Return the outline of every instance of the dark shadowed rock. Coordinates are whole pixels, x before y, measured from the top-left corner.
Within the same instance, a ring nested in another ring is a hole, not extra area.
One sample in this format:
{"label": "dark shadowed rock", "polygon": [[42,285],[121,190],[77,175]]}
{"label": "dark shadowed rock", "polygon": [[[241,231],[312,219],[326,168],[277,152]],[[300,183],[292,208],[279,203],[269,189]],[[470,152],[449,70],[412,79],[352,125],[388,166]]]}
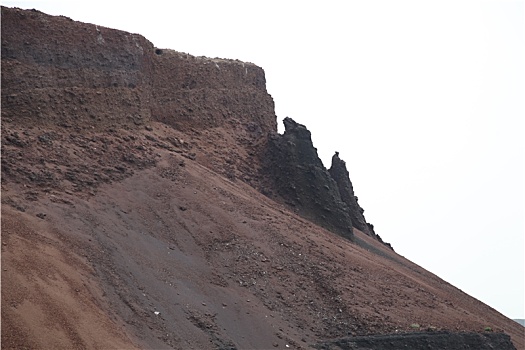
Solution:
{"label": "dark shadowed rock", "polygon": [[332,158],[331,168],[328,171],[331,176],[335,181],[337,185],[341,199],[347,206],[350,211],[350,215],[353,226],[368,235],[375,238],[382,243],[392,248],[390,244],[384,243],[380,236],[375,233],[373,225],[366,222],[364,215],[364,209],[359,205],[357,196],[355,196],[352,183],[349,176],[345,161],[339,158],[339,153],[337,151]]}
{"label": "dark shadowed rock", "polygon": [[463,333],[437,332],[435,333],[417,333],[371,336],[364,336],[332,340],[318,344],[315,348],[327,350],[391,350],[404,349],[409,350],[432,349],[463,350],[487,350],[491,349],[506,350],[514,350],[516,349],[508,335],[503,333]]}
{"label": "dark shadowed rock", "polygon": [[349,209],[341,199],[337,185],[323,165],[311,140],[310,131],[303,125],[297,123],[290,118],[284,118],[285,131],[283,135],[275,134],[271,136],[269,140],[265,167],[264,171],[270,180],[271,186],[284,201],[284,202],[293,207],[298,214],[333,232],[352,240],[353,238],[351,217]]}
{"label": "dark shadowed rock", "polygon": [[338,152],[336,152],[332,158],[332,162],[331,167],[328,171],[331,176],[336,182],[342,201],[347,205],[350,210],[351,219],[354,227],[369,235],[370,235],[369,228],[363,215],[364,210],[359,205],[352,186],[346,166],[345,161],[339,158]]}

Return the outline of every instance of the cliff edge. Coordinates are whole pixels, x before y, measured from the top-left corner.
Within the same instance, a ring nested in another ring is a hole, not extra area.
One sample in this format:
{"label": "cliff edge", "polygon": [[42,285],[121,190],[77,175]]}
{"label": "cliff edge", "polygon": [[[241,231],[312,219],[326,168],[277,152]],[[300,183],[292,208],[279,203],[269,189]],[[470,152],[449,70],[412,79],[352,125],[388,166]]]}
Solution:
{"label": "cliff edge", "polygon": [[[73,130],[77,133],[92,131],[113,133],[123,129],[131,133],[146,128],[153,132],[153,124],[158,123],[170,127],[161,137],[145,140],[168,149],[177,149],[188,157],[232,180],[238,179],[267,194],[277,194],[273,198],[292,206],[298,214],[352,241],[352,226],[374,237],[355,203],[348,172],[335,170],[327,171],[318,157],[307,128],[289,118],[285,119],[286,134],[278,135],[273,100],[267,92],[264,70],[254,64],[232,60],[198,57],[168,49],[155,48],[153,44],[141,36],[91,24],[75,22],[65,17],[52,17],[35,10],[30,11],[2,8],[2,117],[5,123],[11,122],[33,128],[59,126],[66,132]],[[153,166],[157,160],[146,148],[133,145],[122,156],[131,168],[111,169],[107,166],[116,161],[114,155],[99,148],[96,153],[103,152],[98,169],[75,169],[58,176],[48,176],[48,171],[42,163],[31,168],[23,168],[7,159],[4,164],[7,176],[31,176],[56,187],[65,181],[95,186],[101,180],[93,173],[104,173],[103,182],[124,178],[134,168]],[[64,166],[75,163],[70,153],[56,154],[57,161]],[[52,133],[39,137],[50,144],[59,135]],[[22,143],[20,133],[9,136],[9,142]],[[129,154],[134,147],[139,147],[139,154]],[[72,136],[72,142],[85,142]]]}
{"label": "cliff edge", "polygon": [[277,131],[273,100],[266,90],[264,70],[254,64],[237,61],[200,57],[165,49],[159,49],[141,35],[128,33],[92,24],[76,22],[61,16],[50,16],[35,10],[28,11],[2,7],[2,117],[4,121],[32,127],[59,126],[65,130],[111,132],[120,129],[133,130],[151,128],[155,121],[173,128],[175,132],[159,141],[166,142],[167,147],[180,146],[177,136],[191,136],[192,157],[198,157],[200,162],[231,179],[239,178],[257,187],[260,150],[264,147],[268,133]]}

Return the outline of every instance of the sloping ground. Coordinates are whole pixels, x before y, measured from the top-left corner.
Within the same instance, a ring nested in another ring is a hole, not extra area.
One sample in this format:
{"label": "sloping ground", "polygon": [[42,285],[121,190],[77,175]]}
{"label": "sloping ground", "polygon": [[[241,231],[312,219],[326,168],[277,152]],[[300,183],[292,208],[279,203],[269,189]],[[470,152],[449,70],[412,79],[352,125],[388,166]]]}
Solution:
{"label": "sloping ground", "polygon": [[[201,58],[156,48],[142,36],[41,14],[41,12],[2,8],[2,344],[5,349],[159,348],[194,349],[308,348],[320,344],[342,344],[355,336],[446,331],[483,333],[486,327],[509,334],[517,349],[524,349],[523,327],[400,256],[373,238],[353,229],[353,243],[313,224],[253,189],[265,187],[260,171],[269,136],[276,130],[272,99],[266,92],[263,69],[237,61]],[[492,338],[486,334],[476,339]]]}
{"label": "sloping ground", "polygon": [[[237,348],[308,348],[322,340],[357,335],[439,330],[483,332],[486,327],[509,334],[518,349],[524,349],[523,327],[400,256],[374,239],[356,230],[354,244],[295,215],[240,181],[233,182],[177,152],[147,142],[145,135],[165,135],[165,125],[153,123],[149,130],[135,132],[135,142],[141,143],[157,160],[144,166],[117,160],[121,154],[131,154],[140,159],[141,148],[113,148],[114,167],[126,167],[125,176],[87,185],[83,182],[40,183],[38,176],[31,181],[15,176],[17,168],[24,170],[34,158],[44,157],[47,171],[59,177],[62,164],[48,163],[53,153],[69,146],[71,152],[84,148],[58,136],[51,144],[38,140],[38,135],[48,134],[53,130],[19,130],[11,124],[3,125],[7,136],[17,132],[24,147],[7,142],[3,151],[11,157],[18,151],[23,154],[2,184],[2,344],[5,349],[34,348],[174,348],[178,349]],[[101,158],[85,157],[81,165],[87,170],[97,168]],[[124,133],[104,136],[112,145],[129,136]],[[87,139],[99,140],[100,134],[82,134]],[[85,176],[78,170],[76,179]]]}
{"label": "sloping ground", "polygon": [[35,217],[15,211],[7,206],[2,206],[2,349],[67,349],[96,348],[100,349],[119,348],[135,348],[107,311],[108,307],[100,304],[105,303],[100,287],[93,277],[94,269],[82,257],[72,252],[53,226]]}

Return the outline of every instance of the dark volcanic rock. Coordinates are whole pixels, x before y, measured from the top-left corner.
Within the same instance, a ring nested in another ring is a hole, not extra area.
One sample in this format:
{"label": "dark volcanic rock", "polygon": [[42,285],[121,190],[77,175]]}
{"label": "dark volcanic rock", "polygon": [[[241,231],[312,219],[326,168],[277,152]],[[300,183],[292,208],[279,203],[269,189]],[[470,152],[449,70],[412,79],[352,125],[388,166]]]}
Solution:
{"label": "dark volcanic rock", "polygon": [[269,138],[265,171],[278,195],[288,204],[295,208],[296,212],[302,216],[333,232],[349,239],[353,240],[352,223],[348,207],[341,199],[337,185],[323,165],[312,143],[310,131],[304,126],[295,122],[290,118],[284,118],[285,131],[283,135],[276,134]]}
{"label": "dark volcanic rock", "polygon": [[375,233],[373,225],[367,222],[364,216],[364,209],[359,205],[357,196],[355,196],[352,183],[349,176],[345,161],[339,158],[338,152],[336,152],[332,158],[332,162],[331,167],[328,171],[337,184],[341,199],[348,207],[350,211],[350,215],[353,226],[368,235],[376,239],[391,248],[391,244],[383,242],[380,236]]}
{"label": "dark volcanic rock", "polygon": [[350,210],[351,219],[354,227],[369,235],[371,235],[369,228],[363,215],[364,211],[359,205],[352,186],[346,166],[345,161],[339,158],[338,152],[336,152],[332,158],[332,162],[331,167],[328,171],[337,184],[341,199],[347,205]]}
{"label": "dark volcanic rock", "polygon": [[510,338],[507,334],[501,333],[462,333],[441,332],[437,333],[416,333],[389,335],[371,336],[365,336],[327,341],[317,345],[317,349],[330,350],[391,350],[404,349],[409,350],[432,349],[463,350],[487,350],[491,349],[506,350],[516,350]]}

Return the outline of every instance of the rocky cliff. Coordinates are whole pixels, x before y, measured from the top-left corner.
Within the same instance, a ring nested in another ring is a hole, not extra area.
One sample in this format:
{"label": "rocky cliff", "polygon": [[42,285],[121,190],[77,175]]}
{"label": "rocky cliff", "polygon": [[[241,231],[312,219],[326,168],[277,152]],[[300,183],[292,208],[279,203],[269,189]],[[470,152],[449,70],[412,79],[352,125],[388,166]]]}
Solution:
{"label": "rocky cliff", "polygon": [[331,168],[328,171],[331,177],[335,180],[341,199],[348,207],[352,224],[358,229],[364,233],[374,238],[392,248],[389,243],[384,243],[381,237],[375,233],[373,225],[367,222],[364,216],[364,210],[358,203],[358,198],[354,193],[353,186],[349,176],[345,161],[339,158],[339,154],[337,151],[332,158]]}
{"label": "rocky cliff", "polygon": [[173,348],[177,349],[366,348],[400,344],[406,348],[446,348],[460,341],[468,349],[495,346],[511,349],[506,332],[518,349],[524,349],[523,327],[381,244],[362,214],[344,162],[336,157],[330,170],[323,168],[306,127],[286,118],[284,135],[278,135],[271,96],[266,92],[264,71],[255,65],[232,60],[210,59],[158,48],[138,35],[25,10],[2,8],[2,184],[2,245],[2,349],[43,349]]}
{"label": "rocky cliff", "polygon": [[[172,135],[146,142],[157,142],[168,148],[184,147],[187,156],[233,180],[238,178],[263,192],[278,194],[274,198],[292,206],[297,213],[351,240],[353,226],[372,236],[356,202],[346,168],[339,172],[337,165],[328,173],[318,157],[307,129],[289,119],[285,120],[285,135],[278,135],[273,100],[266,90],[264,70],[254,64],[231,60],[197,57],[167,49],[156,48],[142,36],[90,24],[76,22],[64,17],[51,17],[40,12],[3,9],[2,46],[2,98],[2,117],[6,120],[33,127],[56,125],[67,129],[114,132],[118,129],[134,130],[152,127],[150,123],[159,122],[173,129]],[[137,156],[123,155],[134,168],[155,164],[155,157],[144,150]],[[7,177],[13,172],[41,178],[47,177],[45,168],[15,170],[17,165],[5,163]],[[114,159],[101,160],[103,167],[90,173],[105,172],[110,179],[123,177],[107,167]],[[69,171],[63,179],[53,178],[46,182],[77,181],[78,176]],[[84,182],[95,184],[100,181],[84,170]],[[66,154],[56,154],[64,165],[73,163]],[[16,143],[20,135],[11,135],[11,140]],[[55,135],[46,135],[50,143]]]}
{"label": "rocky cliff", "polygon": [[285,131],[283,135],[274,134],[270,139],[265,158],[265,174],[271,184],[269,188],[275,189],[279,199],[280,197],[299,214],[327,229],[351,240],[353,239],[352,222],[348,208],[342,200],[337,185],[323,165],[312,143],[310,131],[303,125],[297,123],[290,118],[284,118]]}
{"label": "rocky cliff", "polygon": [[[36,127],[53,125],[80,130],[109,131],[124,128],[128,130],[142,129],[154,122],[160,122],[192,137],[192,145],[199,144],[192,152],[202,163],[231,178],[239,177],[255,186],[259,168],[257,159],[269,132],[277,131],[273,100],[266,90],[264,71],[256,65],[233,60],[211,59],[157,48],[142,36],[86,23],[75,22],[65,17],[52,17],[35,10],[27,11],[2,7],[2,116],[5,120]],[[227,143],[227,147],[218,147],[218,138]],[[173,143],[166,138],[168,144]]]}

